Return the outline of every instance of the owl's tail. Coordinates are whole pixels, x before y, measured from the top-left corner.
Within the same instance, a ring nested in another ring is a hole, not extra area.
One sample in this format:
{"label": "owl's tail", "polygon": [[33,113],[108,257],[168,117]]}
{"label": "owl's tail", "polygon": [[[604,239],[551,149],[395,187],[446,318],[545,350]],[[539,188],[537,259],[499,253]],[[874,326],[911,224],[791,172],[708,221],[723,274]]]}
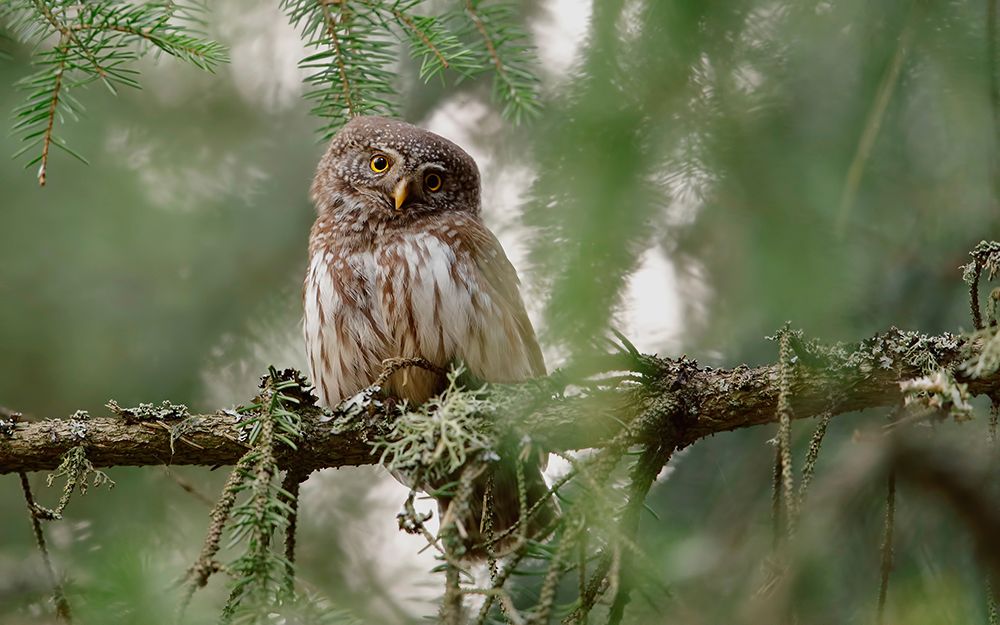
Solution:
{"label": "owl's tail", "polygon": [[[450,499],[438,498],[443,523],[457,522],[465,551],[462,558],[474,560],[485,559],[491,550],[494,557],[500,557],[517,547],[522,537],[536,538],[552,524],[559,515],[559,508],[554,496],[550,496],[541,471],[542,460],[534,456],[528,459],[504,458],[479,475],[473,483],[471,496],[461,512],[453,520],[449,509],[452,503]],[[525,528],[520,527],[521,506],[517,473],[517,461],[522,463],[525,494],[525,510],[530,513]]]}

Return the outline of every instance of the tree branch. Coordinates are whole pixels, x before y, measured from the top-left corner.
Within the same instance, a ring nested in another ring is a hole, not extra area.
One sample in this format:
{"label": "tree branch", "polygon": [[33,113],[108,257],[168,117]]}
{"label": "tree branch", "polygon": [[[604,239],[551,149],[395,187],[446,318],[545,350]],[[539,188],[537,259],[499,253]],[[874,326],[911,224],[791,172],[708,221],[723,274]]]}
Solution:
{"label": "tree branch", "polygon": [[[641,356],[625,367],[618,359],[616,369],[634,368],[643,372],[644,382],[624,385],[585,396],[549,399],[553,386],[566,385],[564,372],[520,386],[538,388],[535,408],[508,410],[510,423],[543,447],[554,450],[600,447],[638,418],[661,404],[672,408],[658,411],[660,423],[640,428],[632,443],[650,442],[668,436],[682,447],[718,433],[777,421],[780,369],[778,365],[724,369],[700,367],[692,360]],[[96,467],[164,465],[232,465],[250,448],[240,440],[239,417],[232,412],[136,421],[120,417],[53,419],[32,422],[20,421],[0,429],[0,474],[54,469],[69,449],[84,444],[88,460]],[[850,348],[797,344],[791,391],[792,414],[799,419],[898,404],[901,399],[900,382],[925,375],[929,366],[952,367],[977,353],[978,345],[950,334],[928,336],[892,329]],[[373,403],[365,414],[351,419],[351,426],[337,430],[314,408],[304,409],[305,436],[296,452],[280,451],[278,465],[305,470],[377,463],[370,443],[385,435],[388,415]],[[1000,393],[1000,371],[983,378],[971,378],[954,368],[956,382],[966,384],[971,395]]]}

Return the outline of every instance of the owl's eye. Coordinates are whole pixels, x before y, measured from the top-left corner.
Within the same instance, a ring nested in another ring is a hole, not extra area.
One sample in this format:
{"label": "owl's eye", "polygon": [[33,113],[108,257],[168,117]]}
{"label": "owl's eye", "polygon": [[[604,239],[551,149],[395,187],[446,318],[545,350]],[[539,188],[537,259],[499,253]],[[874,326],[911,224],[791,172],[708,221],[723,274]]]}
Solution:
{"label": "owl's eye", "polygon": [[424,181],[426,187],[429,191],[434,192],[438,191],[442,185],[442,179],[438,174],[430,173],[425,176]]}
{"label": "owl's eye", "polygon": [[370,161],[370,166],[371,170],[377,173],[382,173],[386,171],[391,164],[391,160],[386,156],[382,154],[375,154]]}

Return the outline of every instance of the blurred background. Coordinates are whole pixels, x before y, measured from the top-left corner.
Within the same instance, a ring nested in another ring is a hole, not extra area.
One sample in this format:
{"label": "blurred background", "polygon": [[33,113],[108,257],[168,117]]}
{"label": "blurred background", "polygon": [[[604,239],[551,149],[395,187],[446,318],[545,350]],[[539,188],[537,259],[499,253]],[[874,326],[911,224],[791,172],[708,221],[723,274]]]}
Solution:
{"label": "blurred background", "polygon": [[[425,86],[405,55],[395,69],[400,116],[453,139],[475,156],[483,172],[485,217],[521,273],[530,310],[553,369],[615,327],[644,351],[722,366],[775,362],[776,344],[763,340],[786,322],[824,340],[857,340],[893,325],[932,333],[970,329],[967,294],[958,268],[977,241],[1000,237],[997,62],[987,0],[791,2],[764,0],[730,2],[537,0],[520,3],[518,13],[537,48],[542,114],[517,127],[503,118],[492,99],[489,79]],[[169,399],[207,412],[246,401],[267,364],[302,367],[299,319],[307,233],[314,216],[307,189],[322,149],[301,93],[303,42],[273,1],[220,0],[212,4],[210,34],[230,47],[232,62],[211,76],[167,59],[141,62],[143,90],[113,96],[95,85],[80,94],[87,118],[64,126],[67,141],[91,160],[88,167],[57,152],[44,190],[19,161],[5,160],[0,171],[0,403],[35,417],[63,417],[81,408],[100,415],[111,398],[124,405]],[[633,601],[627,622],[696,624],[758,622],[752,600],[770,551],[771,428],[756,428],[706,439],[675,457],[650,495],[639,540],[656,566]],[[171,623],[178,592],[170,586],[197,556],[210,505],[181,487],[181,482],[214,500],[226,470],[151,467],[109,469],[117,486],[74,498],[63,521],[45,526],[78,622],[108,625]],[[398,533],[395,518],[406,492],[380,470],[371,467],[316,473],[305,486],[298,545],[302,584],[368,623],[413,624],[434,613],[441,585],[421,539]],[[795,557],[797,575],[791,594],[805,623],[868,623],[874,620],[885,476],[833,483],[884,417],[865,413],[833,419]],[[901,485],[897,509],[897,562],[886,611],[887,622],[913,624],[986,622],[984,581],[962,526],[934,501]],[[16,477],[0,478],[0,624],[55,622]],[[0,62],[0,110],[12,111],[24,97],[11,86],[29,72],[30,51],[5,40],[11,58]],[[936,435],[959,454],[983,447],[985,417],[961,426],[945,424]],[[213,623],[227,591],[221,575],[195,597],[190,623]],[[37,496],[51,506],[59,492],[34,475]],[[813,425],[795,423],[798,464]],[[16,153],[18,141],[0,132],[0,154]]]}

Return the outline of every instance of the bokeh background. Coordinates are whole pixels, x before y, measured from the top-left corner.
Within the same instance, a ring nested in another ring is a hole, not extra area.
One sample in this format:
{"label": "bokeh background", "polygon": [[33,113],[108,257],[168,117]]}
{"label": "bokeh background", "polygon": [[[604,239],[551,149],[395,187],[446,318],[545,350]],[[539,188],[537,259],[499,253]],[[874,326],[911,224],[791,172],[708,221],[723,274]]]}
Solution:
{"label": "bokeh background", "polygon": [[[397,68],[400,115],[453,139],[474,154],[483,172],[485,216],[520,271],[551,368],[583,351],[613,326],[641,349],[722,366],[774,362],[777,345],[763,339],[789,320],[811,337],[855,341],[892,325],[932,332],[969,329],[966,291],[958,268],[978,241],[1000,236],[995,35],[988,25],[988,1],[703,2],[538,0],[522,2],[518,13],[537,48],[542,114],[518,127],[503,119],[491,97],[489,80],[424,85],[404,54]],[[143,90],[113,96],[96,86],[81,94],[87,118],[64,128],[67,141],[91,160],[88,166],[56,153],[43,190],[17,160],[0,163],[0,403],[35,417],[62,417],[82,408],[98,415],[112,397],[123,405],[167,399],[210,411],[246,400],[267,364],[301,367],[300,287],[312,210],[306,192],[322,148],[301,95],[303,44],[275,2],[220,0],[212,5],[210,34],[230,46],[232,61],[212,76],[167,60],[141,62]],[[676,456],[651,493],[639,539],[657,566],[633,602],[632,623],[761,623],[753,598],[770,552],[771,429],[759,428],[714,437]],[[155,468],[109,470],[117,486],[73,499],[64,521],[47,525],[54,560],[65,578],[80,623],[146,625],[171,622],[178,595],[170,586],[195,558],[207,523],[208,503],[180,487],[182,483],[213,499],[225,470]],[[305,486],[299,556],[302,584],[368,623],[412,624],[433,613],[442,584],[420,540],[397,532],[395,517],[406,493],[380,470],[368,467],[315,474]],[[883,417],[866,413],[834,419],[804,520],[792,596],[805,623],[873,622],[885,476],[838,481]],[[890,623],[984,623],[984,582],[963,529],[948,511],[902,485],[898,501],[897,562],[886,613]],[[0,478],[0,624],[55,622],[15,476]],[[0,62],[0,110],[12,111],[23,97],[11,85],[29,72],[30,51],[6,41],[11,58]],[[982,447],[984,418],[962,426],[944,425],[933,435],[960,454]],[[212,623],[227,591],[220,575],[196,599],[189,622]],[[42,501],[51,505],[59,493],[38,474],[31,478]],[[17,152],[17,139],[1,133],[0,155]],[[794,435],[800,451],[813,426],[797,422]]]}

